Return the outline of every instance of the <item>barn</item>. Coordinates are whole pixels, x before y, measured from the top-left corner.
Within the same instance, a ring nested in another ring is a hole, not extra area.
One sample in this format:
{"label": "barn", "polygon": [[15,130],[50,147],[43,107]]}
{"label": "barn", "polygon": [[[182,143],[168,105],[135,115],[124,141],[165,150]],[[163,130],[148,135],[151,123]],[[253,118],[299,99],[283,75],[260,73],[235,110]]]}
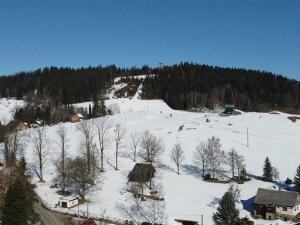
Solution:
{"label": "barn", "polygon": [[130,173],[129,173],[128,177],[128,181],[131,182],[149,182],[154,176],[156,171],[153,165],[144,163],[136,163],[134,167]]}

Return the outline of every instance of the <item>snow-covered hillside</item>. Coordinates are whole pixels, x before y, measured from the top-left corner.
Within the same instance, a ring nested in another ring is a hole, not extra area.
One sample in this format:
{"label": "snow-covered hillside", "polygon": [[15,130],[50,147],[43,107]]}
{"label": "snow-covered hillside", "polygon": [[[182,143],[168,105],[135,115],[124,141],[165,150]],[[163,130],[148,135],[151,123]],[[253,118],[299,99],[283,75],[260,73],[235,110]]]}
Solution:
{"label": "snow-covered hillside", "polygon": [[[300,160],[300,144],[299,140],[300,130],[300,122],[291,123],[286,114],[252,113],[243,113],[237,116],[221,117],[217,114],[199,113],[193,113],[172,110],[162,100],[114,99],[106,100],[107,105],[118,103],[121,113],[109,117],[115,122],[119,122],[127,129],[127,136],[134,132],[142,133],[147,130],[164,139],[165,150],[161,158],[162,167],[158,169],[158,182],[162,184],[166,206],[166,214],[168,218],[169,224],[175,224],[175,218],[200,220],[202,214],[204,218],[204,223],[208,225],[212,224],[211,217],[216,208],[210,203],[216,198],[220,198],[228,188],[230,184],[218,184],[205,182],[189,169],[193,162],[193,153],[199,143],[214,135],[221,139],[222,149],[226,151],[234,148],[245,157],[248,172],[254,175],[261,175],[264,158],[268,155],[272,163],[280,172],[280,177],[283,181],[287,177],[293,177]],[[118,203],[129,204],[129,194],[125,192],[127,185],[127,176],[134,164],[128,156],[128,141],[124,141],[122,145],[119,164],[120,170],[117,171],[108,164],[104,165],[106,172],[101,174],[103,183],[99,189],[89,195],[89,211],[97,215],[102,214],[118,218],[124,218],[124,214],[117,207]],[[46,183],[37,183],[37,191],[41,198],[53,207],[60,197],[54,192],[58,190],[49,188],[51,179],[56,175],[52,161],[58,153],[55,133],[57,126],[47,127],[47,133],[51,155],[45,167],[45,175]],[[248,207],[251,199],[256,193],[258,187],[269,187],[273,184],[255,180],[239,185],[241,192],[241,201],[238,205],[242,215],[249,215],[248,211],[242,208]],[[76,124],[66,123],[69,137],[68,150],[69,157],[81,154],[80,143],[81,137]],[[185,159],[181,175],[177,175],[174,171],[175,167],[168,156],[172,147],[177,142],[182,143]],[[29,163],[34,161],[36,156],[33,152],[30,140],[26,147],[25,155]],[[106,150],[106,161],[114,163],[114,149],[112,143],[110,148]],[[246,146],[246,136],[247,128],[249,128],[249,147]],[[88,107],[89,103],[80,103],[75,106]],[[255,224],[269,224],[269,222],[258,220]],[[81,205],[80,209],[85,212],[87,205]],[[177,129],[184,124],[183,130]],[[94,140],[97,146],[99,145],[96,138]],[[284,224],[280,220],[278,224]],[[33,132],[29,130],[25,132]]]}
{"label": "snow-covered hillside", "polygon": [[27,104],[22,100],[18,100],[11,98],[12,99],[2,98],[0,100],[0,121],[2,124],[6,124],[10,122],[13,118],[15,112],[17,108],[23,107]]}

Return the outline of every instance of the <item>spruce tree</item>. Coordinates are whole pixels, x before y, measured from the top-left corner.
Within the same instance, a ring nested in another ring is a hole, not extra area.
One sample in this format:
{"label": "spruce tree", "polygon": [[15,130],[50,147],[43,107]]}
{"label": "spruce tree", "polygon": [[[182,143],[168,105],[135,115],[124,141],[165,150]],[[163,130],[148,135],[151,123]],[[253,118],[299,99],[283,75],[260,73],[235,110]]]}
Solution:
{"label": "spruce tree", "polygon": [[3,213],[2,218],[2,225],[24,225],[28,224],[28,219],[26,202],[25,189],[19,177],[17,177],[14,183],[10,185],[4,199],[4,205],[2,213]]}
{"label": "spruce tree", "polygon": [[238,225],[240,220],[239,217],[239,211],[236,209],[234,197],[232,193],[230,192],[226,192],[223,196],[221,200],[218,209],[217,207],[217,212],[213,214],[213,220],[215,225]]}
{"label": "spruce tree", "polygon": [[267,156],[264,163],[263,174],[263,180],[267,181],[271,181],[269,182],[273,181],[273,168],[270,161],[268,157]]}
{"label": "spruce tree", "polygon": [[296,172],[294,179],[295,188],[297,192],[300,192],[300,165],[299,165]]}

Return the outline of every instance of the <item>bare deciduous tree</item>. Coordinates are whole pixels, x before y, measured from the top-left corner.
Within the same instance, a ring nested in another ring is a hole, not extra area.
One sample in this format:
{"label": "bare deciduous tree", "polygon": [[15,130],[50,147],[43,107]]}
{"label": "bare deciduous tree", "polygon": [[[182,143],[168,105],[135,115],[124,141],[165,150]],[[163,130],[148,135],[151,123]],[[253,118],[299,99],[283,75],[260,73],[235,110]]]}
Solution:
{"label": "bare deciduous tree", "polygon": [[68,139],[67,134],[68,134],[67,131],[66,127],[63,125],[59,125],[56,131],[57,136],[58,140],[58,144],[60,149],[59,157],[57,161],[56,159],[55,165],[58,173],[57,179],[58,177],[60,188],[61,188],[63,192],[65,192],[66,186],[66,161],[67,153],[66,151]]}
{"label": "bare deciduous tree", "polygon": [[92,129],[93,131],[91,122],[86,120],[83,120],[79,123],[78,128],[83,137],[82,140],[82,145],[83,145],[85,149],[85,153],[84,154],[86,158],[86,160],[88,172],[89,173],[91,172],[92,158],[92,152],[93,142],[94,136],[92,131]]}
{"label": "bare deciduous tree", "polygon": [[236,161],[238,156],[238,154],[235,150],[235,149],[232,148],[229,152],[226,153],[226,159],[225,157],[226,162],[230,167],[231,172],[232,176],[233,181],[235,177],[235,173],[236,163],[237,165]]}
{"label": "bare deciduous tree", "polygon": [[14,131],[16,132],[6,134],[4,138],[4,154],[5,160],[9,160],[7,159],[11,158],[15,159],[18,154],[22,154],[23,148],[25,144],[23,140],[24,140],[24,134],[20,131]]}
{"label": "bare deciduous tree", "polygon": [[151,163],[149,164],[153,164],[156,160],[157,161],[158,156],[163,152],[164,148],[162,139],[157,137],[153,134],[148,131],[147,131],[142,135],[140,145],[141,149],[140,151],[140,155],[145,161]]}
{"label": "bare deciduous tree", "polygon": [[85,200],[86,194],[93,190],[95,187],[93,180],[92,175],[88,170],[86,159],[82,157],[78,157],[74,159],[69,159],[67,165],[67,178],[68,176],[67,182],[67,186],[69,187],[72,192],[77,194],[84,200]]}
{"label": "bare deciduous tree", "polygon": [[205,142],[201,142],[196,148],[196,151],[194,153],[194,164],[197,166],[202,167],[202,175],[204,178],[207,165],[207,146]]}
{"label": "bare deciduous tree", "polygon": [[137,150],[137,148],[140,142],[140,139],[139,134],[135,132],[136,133],[132,133],[130,136],[130,145],[131,155],[133,162],[136,162]]}
{"label": "bare deciduous tree", "polygon": [[230,186],[228,190],[230,192],[231,192],[234,198],[235,202],[239,202],[240,196],[241,195],[240,190],[237,184],[236,187],[234,184],[230,184]]}
{"label": "bare deciduous tree", "polygon": [[122,127],[120,123],[117,123],[114,128],[114,132],[115,148],[115,169],[118,170],[118,161],[119,149],[121,142],[124,138],[126,133],[126,131],[124,127]]}
{"label": "bare deciduous tree", "polygon": [[43,168],[46,162],[49,152],[48,152],[46,147],[48,142],[48,140],[46,136],[46,132],[45,128],[41,127],[39,127],[34,129],[32,134],[31,138],[33,145],[34,150],[38,158],[38,169],[37,169],[35,164],[33,167],[34,171],[37,175],[39,178],[40,182],[44,182],[43,177]]}
{"label": "bare deciduous tree", "polygon": [[100,149],[100,162],[101,160],[100,171],[103,172],[104,172],[104,153],[105,149],[109,144],[109,132],[112,127],[112,123],[109,119],[108,117],[101,117],[95,120],[95,124],[97,131],[99,143]]}
{"label": "bare deciduous tree", "polygon": [[232,176],[232,179],[236,178],[235,177],[235,173],[237,169],[238,174],[237,174],[239,178],[240,176],[240,172],[244,166],[244,158],[243,156],[238,154],[235,150],[235,149],[232,148],[229,152],[226,153],[225,161],[230,167],[231,172]]}
{"label": "bare deciduous tree", "polygon": [[276,182],[279,178],[279,174],[280,176],[279,170],[275,167],[274,166],[272,171],[273,173],[273,177],[275,181]]}
{"label": "bare deciduous tree", "polygon": [[[138,198],[131,198],[133,199],[129,199],[130,203],[125,205],[123,204],[117,204],[117,208],[125,215],[123,216],[130,218],[136,224],[142,224],[140,223],[145,222],[148,224],[167,224],[167,218],[165,212],[165,202],[160,200],[152,200],[152,199],[146,202],[142,201],[142,199]],[[163,196],[159,196],[160,198]]]}
{"label": "bare deciduous tree", "polygon": [[244,168],[245,170],[245,163],[244,165],[245,160],[244,156],[240,155],[237,155],[236,160],[237,174],[240,180],[241,174],[241,172]]}
{"label": "bare deciduous tree", "polygon": [[185,157],[184,156],[184,155],[181,144],[179,143],[177,143],[172,149],[170,155],[171,160],[174,162],[177,168],[177,174],[181,173],[180,172],[180,168],[181,164],[183,161]]}
{"label": "bare deciduous tree", "polygon": [[212,172],[212,177],[215,178],[215,174],[216,172],[220,167],[224,157],[224,153],[221,149],[220,139],[213,136],[210,138],[208,138],[207,147],[207,159],[208,165],[210,169]]}

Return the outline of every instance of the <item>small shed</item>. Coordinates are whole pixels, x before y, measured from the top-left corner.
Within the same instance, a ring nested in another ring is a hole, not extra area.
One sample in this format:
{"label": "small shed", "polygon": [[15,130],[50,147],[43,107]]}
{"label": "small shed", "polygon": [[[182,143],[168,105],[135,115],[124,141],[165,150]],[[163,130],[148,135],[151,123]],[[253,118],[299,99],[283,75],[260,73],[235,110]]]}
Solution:
{"label": "small shed", "polygon": [[76,123],[80,121],[80,119],[78,115],[77,114],[73,114],[71,117],[71,121],[72,123]]}
{"label": "small shed", "polygon": [[79,197],[75,196],[66,196],[59,198],[58,205],[63,208],[71,208],[79,204]]}
{"label": "small shed", "polygon": [[226,103],[225,108],[223,112],[223,114],[230,115],[234,114],[234,110],[235,108],[233,104],[227,104]]}
{"label": "small shed", "polygon": [[129,182],[149,182],[154,176],[156,171],[153,165],[144,163],[136,163],[134,167],[130,173],[129,172],[128,178]]}

